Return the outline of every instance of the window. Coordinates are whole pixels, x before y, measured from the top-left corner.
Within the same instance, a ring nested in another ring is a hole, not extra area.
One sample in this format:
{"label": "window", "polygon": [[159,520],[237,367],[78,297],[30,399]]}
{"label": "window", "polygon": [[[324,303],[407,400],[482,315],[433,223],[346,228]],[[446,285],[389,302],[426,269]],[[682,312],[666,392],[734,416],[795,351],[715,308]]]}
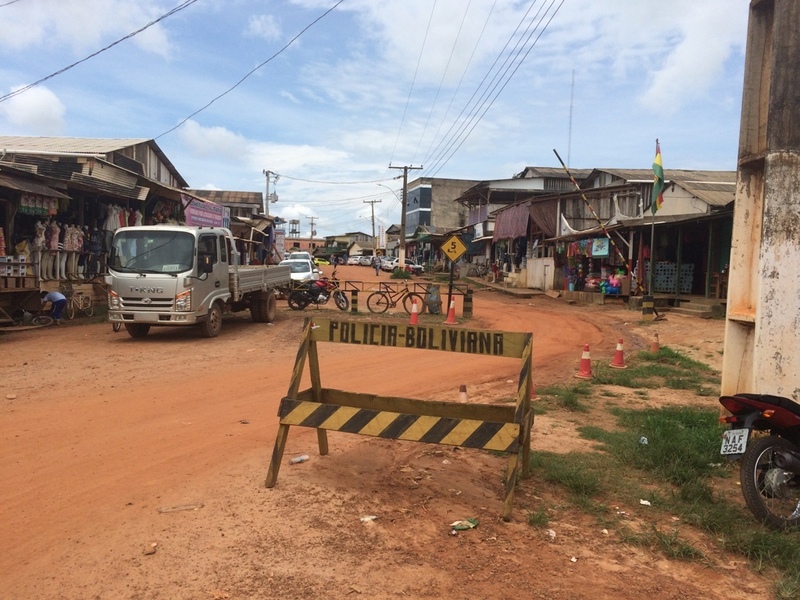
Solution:
{"label": "window", "polygon": [[228,263],[229,247],[229,240],[225,236],[221,235],[219,236],[220,258],[222,263]]}
{"label": "window", "polygon": [[210,234],[204,234],[199,237],[198,242],[198,256],[199,262],[203,262],[206,256],[210,258],[211,264],[216,264],[218,261],[217,244],[217,240],[215,236]]}

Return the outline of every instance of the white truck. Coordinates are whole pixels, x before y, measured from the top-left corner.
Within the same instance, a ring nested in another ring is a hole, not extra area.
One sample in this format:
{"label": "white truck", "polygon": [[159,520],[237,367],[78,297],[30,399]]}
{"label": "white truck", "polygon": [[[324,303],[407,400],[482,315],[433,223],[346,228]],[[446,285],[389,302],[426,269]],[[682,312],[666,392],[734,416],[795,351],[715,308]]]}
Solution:
{"label": "white truck", "polygon": [[198,325],[204,337],[216,337],[221,330],[223,309],[238,312],[249,308],[254,322],[272,322],[276,315],[276,289],[289,287],[291,271],[287,266],[242,266],[231,232],[227,228],[157,225],[119,228],[114,234],[106,279],[108,290],[109,321],[123,324],[131,337],[144,337],[153,326],[181,326]]}

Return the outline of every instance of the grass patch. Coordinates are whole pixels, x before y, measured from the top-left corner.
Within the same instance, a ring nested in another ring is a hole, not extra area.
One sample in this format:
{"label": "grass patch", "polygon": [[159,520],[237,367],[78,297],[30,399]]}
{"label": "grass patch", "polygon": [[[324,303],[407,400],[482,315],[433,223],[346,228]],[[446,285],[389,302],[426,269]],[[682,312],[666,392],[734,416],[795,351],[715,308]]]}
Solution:
{"label": "grass patch", "polygon": [[527,514],[527,520],[528,524],[535,527],[543,528],[549,526],[549,516],[547,511],[544,507],[540,507],[537,511]]}
{"label": "grass patch", "polygon": [[537,389],[537,394],[543,398],[538,402],[545,406],[554,405],[573,412],[586,412],[590,409],[583,401],[591,396],[593,392],[590,383],[583,382],[572,386],[550,386],[543,388]]}
{"label": "grass patch", "polygon": [[[564,488],[570,503],[587,515],[593,516],[608,529],[615,529],[622,543],[648,547],[673,560],[705,561],[709,558],[681,535],[680,527],[693,527],[707,533],[722,550],[736,553],[748,559],[756,570],[772,574],[775,580],[775,597],[781,599],[800,598],[800,535],[774,532],[761,526],[743,506],[740,497],[732,502],[729,491],[721,493],[721,482],[735,474],[738,467],[722,460],[719,454],[721,428],[716,407],[702,408],[691,406],[693,398],[718,394],[719,374],[707,366],[663,346],[657,353],[640,352],[624,371],[600,365],[594,371],[594,379],[576,384],[536,388],[542,399],[536,404],[537,412],[542,409],[575,411],[604,410],[617,420],[613,431],[589,424],[598,420],[585,419],[586,424],[578,429],[580,436],[600,444],[601,452],[560,454],[534,451],[531,455],[531,468],[543,481]],[[685,405],[643,409],[628,408],[601,401],[615,396],[605,385],[635,388],[634,395],[646,399],[652,389],[671,389],[686,397]],[[634,530],[625,522],[615,518],[605,503],[625,502],[634,505],[641,499],[649,499],[652,505],[641,517],[652,522],[642,531]],[[550,523],[543,508],[528,517],[532,527]],[[667,515],[677,517],[681,525],[671,529],[659,525]]]}
{"label": "grass patch", "polygon": [[667,347],[661,347],[658,352],[639,352],[626,369],[615,369],[602,364],[593,369],[593,383],[603,385],[614,385],[623,387],[651,389],[662,388],[691,391],[703,396],[716,394],[720,381],[718,373],[706,365],[683,355]]}

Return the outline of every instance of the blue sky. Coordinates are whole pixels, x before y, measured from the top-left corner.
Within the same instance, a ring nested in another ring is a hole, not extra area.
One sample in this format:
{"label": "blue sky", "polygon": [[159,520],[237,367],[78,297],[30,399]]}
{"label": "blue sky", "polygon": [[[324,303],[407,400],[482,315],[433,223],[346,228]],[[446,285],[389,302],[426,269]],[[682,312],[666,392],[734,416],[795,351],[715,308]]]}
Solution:
{"label": "blue sky", "polygon": [[559,166],[553,148],[574,168],[612,167],[650,168],[659,137],[665,168],[736,170],[748,6],[748,0],[525,0],[167,0],[0,0],[0,97],[49,76],[140,29],[179,6],[183,8],[140,33],[22,93],[0,101],[0,131],[5,135],[154,138],[192,188],[265,191],[264,169],[281,175],[271,188],[280,198],[269,211],[287,219],[300,219],[302,234],[308,235],[313,216],[318,237],[371,228],[369,200],[381,200],[374,208],[378,226],[400,221],[399,171],[388,166],[423,166],[409,175],[481,180],[509,178],[527,166]]}

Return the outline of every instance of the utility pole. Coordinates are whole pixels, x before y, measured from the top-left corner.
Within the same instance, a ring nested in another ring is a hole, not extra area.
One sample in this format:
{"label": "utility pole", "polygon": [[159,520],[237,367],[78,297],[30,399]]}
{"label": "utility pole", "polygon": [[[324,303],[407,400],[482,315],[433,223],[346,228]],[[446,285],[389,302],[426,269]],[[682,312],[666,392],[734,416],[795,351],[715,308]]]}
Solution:
{"label": "utility pole", "polygon": [[410,166],[395,167],[390,164],[388,168],[395,169],[403,169],[403,189],[401,215],[401,226],[399,250],[399,256],[398,265],[401,270],[405,270],[405,254],[406,222],[407,193],[408,179],[408,170],[419,170],[423,168],[422,164],[418,167]]}
{"label": "utility pole", "polygon": [[371,204],[371,221],[372,227],[373,249],[373,253],[376,254],[377,252],[378,244],[375,232],[375,220],[374,205],[381,202],[381,200],[377,200],[363,201],[363,203]]}
{"label": "utility pole", "polygon": [[280,175],[265,169],[261,171],[266,177],[266,194],[264,198],[263,205],[263,213],[267,218],[269,215],[270,191],[270,179],[274,174],[274,182],[277,183]]}
{"label": "utility pole", "polygon": [[309,219],[311,228],[310,237],[313,241],[314,236],[316,233],[314,226],[315,220],[319,218],[312,216],[310,217],[306,217]]}

